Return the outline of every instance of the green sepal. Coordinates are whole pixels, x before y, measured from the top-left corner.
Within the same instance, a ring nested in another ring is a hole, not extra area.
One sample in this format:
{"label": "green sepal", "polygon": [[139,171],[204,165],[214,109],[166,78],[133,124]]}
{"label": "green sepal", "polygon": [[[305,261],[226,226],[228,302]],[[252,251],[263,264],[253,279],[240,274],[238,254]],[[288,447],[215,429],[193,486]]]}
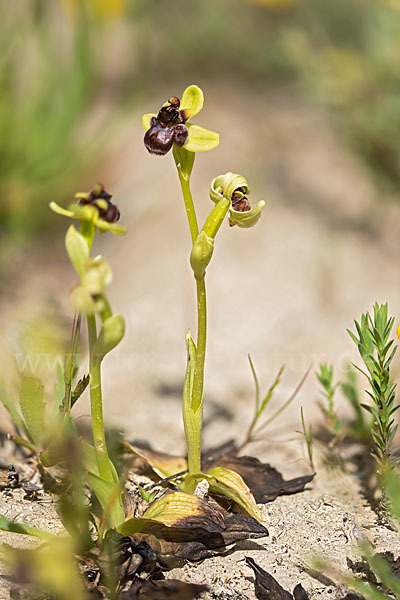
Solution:
{"label": "green sepal", "polygon": [[199,152],[211,150],[217,147],[219,143],[219,134],[215,132],[196,125],[190,123],[186,123],[186,127],[188,128],[189,134],[188,138],[184,146],[185,149],[190,152]]}
{"label": "green sepal", "polygon": [[196,85],[189,85],[184,91],[181,98],[180,104],[180,108],[184,113],[186,120],[196,115],[202,110],[204,102],[204,95],[202,90]]}
{"label": "green sepal", "polygon": [[236,225],[241,228],[249,228],[254,226],[259,220],[261,216],[261,211],[265,205],[265,201],[260,201],[252,208],[248,211],[237,211],[231,208],[229,214],[230,225]]}
{"label": "green sepal", "polygon": [[93,356],[95,356],[98,360],[102,360],[104,356],[116,347],[123,338],[125,331],[125,322],[123,316],[119,314],[115,314],[105,320],[102,325],[99,335],[92,349]]}
{"label": "green sepal", "polygon": [[147,113],[142,116],[142,126],[145,131],[147,131],[150,129],[151,125],[151,119],[152,117],[156,117],[158,115],[155,113]]}
{"label": "green sepal", "polygon": [[[89,222],[98,227],[101,232],[109,231],[115,234],[120,235],[126,233],[127,229],[124,227],[116,223],[110,223],[100,218],[98,210],[94,205],[80,205],[76,203],[71,204],[68,209],[64,209],[54,202],[50,202],[49,206],[54,212],[63,216],[80,220],[82,222]],[[77,194],[78,198],[79,194]]]}
{"label": "green sepal", "polygon": [[85,264],[89,258],[89,248],[86,240],[82,234],[78,232],[74,225],[71,225],[67,231],[65,242],[66,250],[73,266],[79,277],[82,277],[85,271]]}

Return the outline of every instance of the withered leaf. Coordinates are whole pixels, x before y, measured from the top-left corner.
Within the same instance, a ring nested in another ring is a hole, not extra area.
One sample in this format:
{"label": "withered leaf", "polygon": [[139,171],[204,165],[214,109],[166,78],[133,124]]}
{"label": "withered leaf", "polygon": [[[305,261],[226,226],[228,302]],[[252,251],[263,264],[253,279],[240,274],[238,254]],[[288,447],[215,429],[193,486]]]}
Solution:
{"label": "withered leaf", "polygon": [[147,509],[142,518],[136,519],[129,519],[118,527],[119,534],[128,535],[140,532],[153,531],[158,531],[157,525],[161,525],[175,529],[199,529],[210,532],[218,532],[225,529],[224,519],[220,511],[215,508],[211,503],[192,495],[180,492],[177,492],[168,494],[157,500]]}
{"label": "withered leaf", "polygon": [[158,452],[148,447],[130,444],[124,441],[122,446],[125,453],[131,454],[139,458],[153,470],[158,475],[163,478],[171,476],[187,469],[187,460],[182,457],[167,454],[162,452]]}
{"label": "withered leaf", "polygon": [[208,590],[208,586],[184,582],[174,579],[169,580],[154,580],[136,581],[130,590],[121,594],[120,599],[123,600],[167,600],[171,599],[178,600],[191,600],[198,597],[198,595]]}
{"label": "withered leaf", "polygon": [[210,453],[211,458],[207,458],[202,468],[206,471],[216,467],[223,467],[239,473],[251,491],[257,503],[265,503],[273,501],[277,496],[293,494],[304,490],[305,486],[314,478],[315,474],[297,477],[293,479],[285,481],[280,473],[268,463],[263,463],[256,458],[249,456],[244,456],[238,457],[234,453],[224,454],[218,456],[217,452]]}
{"label": "withered leaf", "polygon": [[249,567],[253,569],[255,576],[255,589],[256,597],[260,600],[308,600],[308,596],[301,584],[296,585],[293,591],[293,595],[282,587],[268,572],[263,569],[250,557],[244,557]]}
{"label": "withered leaf", "polygon": [[179,527],[168,527],[160,523],[151,522],[140,533],[129,536],[137,545],[141,541],[147,542],[159,558],[160,562],[164,564],[171,564],[171,558],[175,564],[179,564],[185,560],[198,561],[226,551],[227,548],[241,540],[248,539],[258,539],[268,535],[267,529],[260,523],[253,519],[241,514],[232,514],[224,516],[224,529],[219,531],[210,531],[198,526],[194,528],[189,520],[182,519]]}

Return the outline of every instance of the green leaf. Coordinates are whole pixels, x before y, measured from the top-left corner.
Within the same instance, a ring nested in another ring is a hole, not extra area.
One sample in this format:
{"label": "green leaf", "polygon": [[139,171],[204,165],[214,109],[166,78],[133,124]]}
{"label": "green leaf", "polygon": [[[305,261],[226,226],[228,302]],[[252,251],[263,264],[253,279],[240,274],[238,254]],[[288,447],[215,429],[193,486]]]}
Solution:
{"label": "green leaf", "polygon": [[57,537],[47,532],[42,530],[22,523],[18,523],[7,518],[0,514],[0,529],[10,532],[15,533],[32,536],[46,541],[52,541],[58,539]]}
{"label": "green leaf", "polygon": [[189,131],[189,135],[184,147],[187,151],[192,152],[199,152],[204,151],[211,150],[217,147],[219,143],[219,134],[210,130],[204,128],[190,123],[185,123]]}
{"label": "green leaf", "polygon": [[202,110],[204,102],[204,95],[202,90],[196,85],[189,85],[184,91],[182,95],[180,105],[180,109],[184,111],[186,120],[196,115]]}
{"label": "green leaf", "polygon": [[230,498],[242,508],[251,516],[257,520],[262,522],[262,516],[253,496],[250,490],[240,475],[233,471],[221,467],[217,467],[207,472],[207,480],[210,485],[210,491]]}
{"label": "green leaf", "polygon": [[121,490],[119,482],[110,482],[104,479],[95,473],[87,472],[86,477],[88,484],[95,494],[102,508],[103,512],[107,514],[107,520],[111,528],[116,528],[124,521],[124,514],[121,497]]}
{"label": "green leaf", "polygon": [[8,395],[3,382],[0,381],[0,400],[10,415],[14,423],[17,427],[20,433],[25,433],[29,438],[29,433],[27,429],[26,425],[18,411],[16,406],[14,400]]}
{"label": "green leaf", "polygon": [[71,225],[68,230],[66,235],[65,244],[67,252],[72,264],[80,278],[81,276],[82,278],[86,271],[85,265],[89,258],[89,248],[86,240],[82,234],[78,232],[74,225]]}
{"label": "green leaf", "polygon": [[44,439],[46,431],[46,405],[44,397],[44,389],[40,382],[36,379],[30,377],[22,376],[20,384],[20,405],[22,413],[26,423],[30,438],[36,445],[40,445]]}
{"label": "green leaf", "polygon": [[98,360],[102,360],[104,356],[116,347],[123,338],[125,331],[125,322],[123,316],[119,314],[115,314],[108,318],[103,322],[101,330],[92,350],[93,354]]}
{"label": "green leaf", "polygon": [[193,495],[182,492],[176,492],[171,494],[167,494],[152,503],[140,519],[130,519],[118,526],[118,532],[124,535],[129,535],[140,531],[151,522],[160,523],[168,527],[179,527],[179,523],[191,517],[198,516],[202,516],[209,517],[211,511],[215,519],[215,513],[205,501]]}

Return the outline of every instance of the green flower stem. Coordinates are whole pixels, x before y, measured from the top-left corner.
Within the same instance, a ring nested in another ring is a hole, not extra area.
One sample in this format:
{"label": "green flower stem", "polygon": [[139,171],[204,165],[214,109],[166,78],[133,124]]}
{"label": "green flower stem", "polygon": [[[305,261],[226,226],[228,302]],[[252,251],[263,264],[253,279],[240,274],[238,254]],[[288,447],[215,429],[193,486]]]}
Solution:
{"label": "green flower stem", "polygon": [[104,426],[102,401],[101,378],[101,363],[98,357],[94,356],[92,351],[97,338],[96,320],[94,315],[87,315],[90,359],[89,365],[90,381],[90,395],[91,409],[92,431],[97,460],[100,476],[108,481],[113,481],[113,475],[111,467],[111,462],[108,455],[105,437]]}
{"label": "green flower stem", "polygon": [[[197,334],[197,349],[192,391],[191,400],[191,409],[194,413],[201,411],[201,418],[196,419],[197,427],[186,436],[188,455],[188,466],[190,474],[201,472],[201,447],[202,425],[202,408],[204,377],[204,370],[206,346],[207,326],[207,319],[206,296],[205,280],[204,277],[196,280],[197,294],[197,317],[198,321]],[[182,190],[191,236],[193,245],[199,234],[198,224],[190,187],[190,175],[193,164],[193,160],[187,160],[183,151],[174,153],[174,157]],[[185,165],[190,165],[188,166],[185,170]]]}
{"label": "green flower stem", "polygon": [[203,399],[204,371],[206,348],[207,324],[207,313],[206,296],[205,279],[196,280],[197,296],[197,317],[198,321],[197,344],[196,360],[193,381],[193,385],[191,403],[192,411],[196,413],[200,412],[196,419],[197,425],[196,431],[192,431],[191,440],[187,440],[188,450],[188,468],[190,474],[201,473],[201,450]]}
{"label": "green flower stem", "polygon": [[93,222],[89,221],[81,220],[80,225],[81,223],[81,233],[85,238],[87,242],[88,246],[90,252],[95,234],[96,230],[96,226]]}
{"label": "green flower stem", "polygon": [[182,190],[192,241],[193,245],[199,233],[199,229],[192,196],[190,188],[190,176],[193,164],[193,159],[190,161],[186,160],[185,154],[194,154],[192,153],[188,153],[183,149],[179,150],[174,148],[174,157]]}

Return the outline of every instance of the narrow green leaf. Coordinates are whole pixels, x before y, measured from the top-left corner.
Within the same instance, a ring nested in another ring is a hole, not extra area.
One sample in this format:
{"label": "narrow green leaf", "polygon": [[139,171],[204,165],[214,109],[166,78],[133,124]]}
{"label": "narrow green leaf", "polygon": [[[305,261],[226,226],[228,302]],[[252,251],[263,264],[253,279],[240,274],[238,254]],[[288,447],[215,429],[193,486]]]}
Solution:
{"label": "narrow green leaf", "polygon": [[46,405],[44,397],[44,390],[42,385],[37,379],[30,377],[22,376],[20,384],[20,405],[22,413],[26,423],[30,438],[35,444],[40,446],[45,438],[46,432]]}
{"label": "narrow green leaf", "polygon": [[123,522],[124,518],[124,514],[121,496],[121,491],[119,483],[111,482],[107,481],[94,473],[87,472],[85,476],[87,480],[88,484],[95,494],[103,510],[108,512],[108,518],[107,520],[111,528],[115,528]]}
{"label": "narrow green leaf", "polygon": [[29,437],[26,425],[15,404],[14,400],[8,395],[3,382],[0,380],[0,400],[10,415],[14,423],[17,427],[20,433],[25,433]]}
{"label": "narrow green leaf", "polygon": [[57,540],[57,536],[54,535],[42,530],[23,523],[18,523],[9,519],[2,515],[0,515],[0,529],[10,532],[15,533],[26,535],[38,538],[46,541],[50,541]]}

